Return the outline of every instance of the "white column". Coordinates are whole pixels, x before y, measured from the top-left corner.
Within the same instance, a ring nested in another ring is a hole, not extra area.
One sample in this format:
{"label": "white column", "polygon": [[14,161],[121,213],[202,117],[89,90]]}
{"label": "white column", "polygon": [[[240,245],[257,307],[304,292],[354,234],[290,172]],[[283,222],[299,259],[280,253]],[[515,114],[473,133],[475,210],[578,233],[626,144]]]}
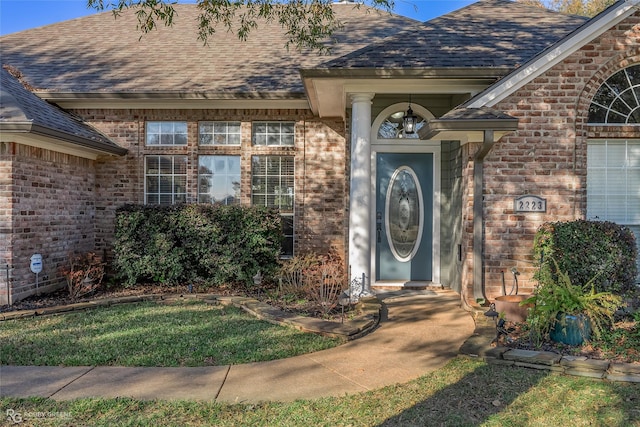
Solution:
{"label": "white column", "polygon": [[351,95],[352,107],[351,134],[351,161],[350,184],[349,223],[349,261],[352,283],[362,282],[364,275],[364,283],[361,283],[362,295],[371,295],[371,232],[370,222],[372,205],[371,196],[371,106],[374,93],[360,93]]}

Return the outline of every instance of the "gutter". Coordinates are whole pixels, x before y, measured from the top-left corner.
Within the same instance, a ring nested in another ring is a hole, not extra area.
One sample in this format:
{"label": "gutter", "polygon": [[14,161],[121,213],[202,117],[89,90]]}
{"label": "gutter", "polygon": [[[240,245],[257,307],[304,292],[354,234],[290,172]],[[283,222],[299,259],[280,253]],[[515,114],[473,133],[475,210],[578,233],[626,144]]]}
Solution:
{"label": "gutter", "polygon": [[71,134],[29,122],[14,122],[12,123],[0,123],[0,130],[4,133],[24,133],[53,139],[78,146],[87,149],[113,155],[122,156],[129,151],[112,143],[82,137],[77,135]]}
{"label": "gutter", "polygon": [[300,72],[302,79],[309,78],[418,78],[422,79],[437,78],[499,79],[513,71],[513,67],[473,68],[475,67],[454,67],[448,68],[430,67],[428,68],[413,68],[409,69],[405,68],[317,68],[301,69]]}
{"label": "gutter", "polygon": [[474,172],[473,219],[473,278],[474,300],[482,299],[486,299],[483,280],[483,243],[484,239],[483,192],[483,174],[484,159],[491,150],[494,144],[494,130],[484,130],[484,137],[483,144],[474,157]]}
{"label": "gutter", "polygon": [[146,91],[134,92],[59,92],[42,90],[32,92],[37,96],[50,102],[74,100],[188,100],[295,100],[305,99],[305,92],[251,92],[245,93],[223,92],[174,92],[170,91],[164,92],[160,91],[150,92]]}
{"label": "gutter", "polygon": [[485,119],[481,120],[475,119],[433,119],[428,122],[428,126],[423,128],[419,135],[421,139],[431,139],[440,133],[449,131],[466,132],[477,131],[483,129],[491,129],[494,131],[502,131],[507,132],[512,131],[517,127],[518,119],[514,118],[507,119],[501,118],[499,119]]}

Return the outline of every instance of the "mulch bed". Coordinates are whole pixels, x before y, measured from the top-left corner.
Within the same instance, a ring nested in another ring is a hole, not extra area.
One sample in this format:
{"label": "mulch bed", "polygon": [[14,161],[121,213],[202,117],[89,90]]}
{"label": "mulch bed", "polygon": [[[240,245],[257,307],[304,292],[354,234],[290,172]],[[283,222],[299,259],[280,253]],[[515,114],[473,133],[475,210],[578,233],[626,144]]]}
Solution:
{"label": "mulch bed", "polygon": [[[147,284],[141,284],[131,288],[117,288],[101,287],[91,294],[75,300],[71,299],[68,292],[65,288],[50,293],[30,296],[10,306],[6,305],[0,306],[0,313],[5,312],[25,310],[32,310],[76,303],[93,301],[99,299],[156,294],[189,294],[189,289],[185,286],[167,286]],[[192,292],[230,296],[231,295],[252,297],[287,312],[294,313],[309,317],[321,318],[325,320],[342,320],[342,311],[338,308],[333,309],[329,315],[325,315],[311,302],[298,301],[292,302],[273,300],[263,293],[249,292],[241,292],[224,287],[207,287],[206,290],[193,289]],[[345,306],[345,316],[354,308]]]}
{"label": "mulch bed", "polygon": [[[540,347],[535,347],[530,340],[529,332],[523,328],[524,324],[518,323],[511,323],[507,325],[510,332],[506,337],[502,336],[499,344],[509,348],[529,350],[546,351],[569,356],[584,356],[592,359],[609,360],[616,362],[620,362],[640,364],[640,349],[628,349],[628,355],[613,355],[605,353],[600,349],[587,342],[580,346],[573,346],[546,340],[541,343]],[[633,330],[636,326],[635,322],[622,321],[615,324],[615,328]]]}
{"label": "mulch bed", "polygon": [[[6,305],[0,306],[0,312],[5,312],[23,310],[31,310],[56,306],[66,305],[75,303],[92,301],[99,299],[156,294],[188,294],[189,290],[184,286],[179,287],[173,286],[147,285],[136,285],[135,287],[129,288],[116,288],[102,287],[91,294],[74,300],[69,297],[68,291],[64,288],[50,293],[30,296],[10,306]],[[214,293],[222,295],[227,295],[231,294],[228,289],[220,288],[209,290],[206,293]]]}

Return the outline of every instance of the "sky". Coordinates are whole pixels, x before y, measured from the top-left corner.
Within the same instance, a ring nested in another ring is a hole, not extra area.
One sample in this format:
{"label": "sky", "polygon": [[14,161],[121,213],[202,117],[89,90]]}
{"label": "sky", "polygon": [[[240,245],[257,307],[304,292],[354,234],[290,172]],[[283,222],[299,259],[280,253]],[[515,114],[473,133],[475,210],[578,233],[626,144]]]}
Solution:
{"label": "sky", "polygon": [[[0,0],[0,35],[8,34],[96,13],[94,9],[87,9],[87,0]],[[421,21],[425,21],[463,7],[476,0],[395,0],[394,12]]]}

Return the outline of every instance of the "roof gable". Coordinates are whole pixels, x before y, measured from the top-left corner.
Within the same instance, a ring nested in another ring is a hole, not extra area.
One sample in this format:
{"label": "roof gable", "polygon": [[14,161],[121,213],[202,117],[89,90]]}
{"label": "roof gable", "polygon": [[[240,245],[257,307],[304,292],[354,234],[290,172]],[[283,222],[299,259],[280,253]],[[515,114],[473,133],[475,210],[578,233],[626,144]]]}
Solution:
{"label": "roof gable", "polygon": [[513,69],[565,36],[588,20],[584,17],[567,15],[507,0],[480,0],[468,6],[424,23],[414,25],[402,32],[337,59],[326,62],[315,68],[326,69],[383,68],[387,69],[466,68],[500,68]]}
{"label": "roof gable", "polygon": [[57,144],[70,144],[89,151],[109,154],[124,155],[127,150],[120,147],[96,130],[85,124],[68,113],[42,100],[29,91],[3,67],[0,71],[0,129],[5,136],[12,135],[7,138],[11,141],[28,134],[37,138],[50,140]]}
{"label": "roof gable", "polygon": [[533,80],[575,52],[583,46],[601,35],[611,28],[638,11],[640,0],[620,0],[592,19],[532,58],[515,70],[471,99],[461,106],[471,108],[491,107],[515,92],[520,88]]}

